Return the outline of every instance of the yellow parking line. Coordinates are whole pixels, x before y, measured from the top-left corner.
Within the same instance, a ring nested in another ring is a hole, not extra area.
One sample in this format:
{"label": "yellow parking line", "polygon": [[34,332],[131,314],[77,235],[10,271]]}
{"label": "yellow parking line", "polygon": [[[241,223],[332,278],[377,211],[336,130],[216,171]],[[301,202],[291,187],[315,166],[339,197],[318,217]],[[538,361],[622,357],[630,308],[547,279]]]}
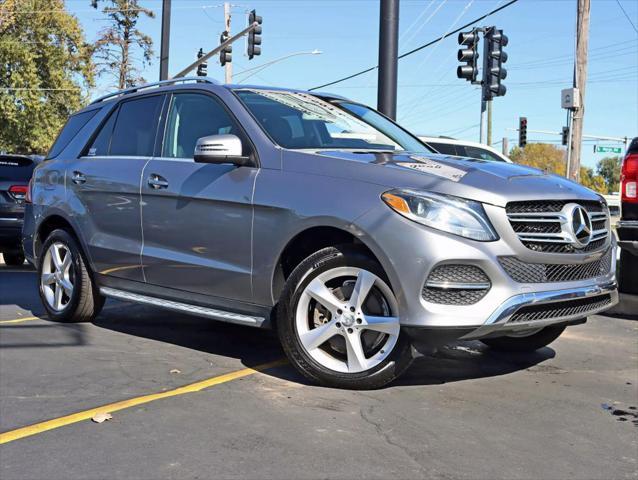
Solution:
{"label": "yellow parking line", "polygon": [[276,361],[262,364],[254,367],[239,370],[180,387],[172,390],[133,398],[105,405],[80,412],[42,422],[3,433],[0,433],[0,445],[6,443],[89,419],[99,413],[110,413],[143,404],[166,398],[200,391],[207,388],[225,383],[254,374],[267,369],[288,363],[284,358]]}
{"label": "yellow parking line", "polygon": [[16,319],[6,320],[0,320],[0,324],[9,324],[20,323],[22,322],[35,320],[42,319],[39,317],[34,316],[30,317],[25,317]]}

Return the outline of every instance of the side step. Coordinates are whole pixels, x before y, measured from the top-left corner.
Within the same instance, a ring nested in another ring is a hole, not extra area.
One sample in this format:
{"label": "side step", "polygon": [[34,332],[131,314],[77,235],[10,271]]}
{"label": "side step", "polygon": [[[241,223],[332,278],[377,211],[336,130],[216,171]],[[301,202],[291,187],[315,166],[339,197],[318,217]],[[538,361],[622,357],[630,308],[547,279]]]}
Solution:
{"label": "side step", "polygon": [[107,297],[155,306],[184,313],[211,318],[216,320],[243,325],[256,327],[260,327],[265,319],[262,317],[257,317],[241,314],[200,306],[177,302],[125,291],[115,289],[107,287],[100,287],[100,293]]}

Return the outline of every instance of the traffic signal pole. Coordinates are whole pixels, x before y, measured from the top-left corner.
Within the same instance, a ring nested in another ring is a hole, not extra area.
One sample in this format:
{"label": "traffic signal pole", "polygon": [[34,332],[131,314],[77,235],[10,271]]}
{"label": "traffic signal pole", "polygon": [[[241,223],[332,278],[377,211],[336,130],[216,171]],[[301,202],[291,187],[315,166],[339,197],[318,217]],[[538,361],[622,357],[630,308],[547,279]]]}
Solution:
{"label": "traffic signal pole", "polygon": [[397,93],[398,59],[399,4],[399,0],[380,0],[379,46],[378,94],[377,109],[382,113],[392,119],[396,119]]}
{"label": "traffic signal pole", "polygon": [[188,73],[199,66],[200,64],[205,62],[213,56],[217,54],[225,47],[232,44],[237,40],[253,30],[259,26],[258,22],[254,22],[246,28],[241,31],[237,34],[229,38],[225,41],[209,52],[205,54],[194,62],[176,74],[173,78],[179,78],[184,77]]}

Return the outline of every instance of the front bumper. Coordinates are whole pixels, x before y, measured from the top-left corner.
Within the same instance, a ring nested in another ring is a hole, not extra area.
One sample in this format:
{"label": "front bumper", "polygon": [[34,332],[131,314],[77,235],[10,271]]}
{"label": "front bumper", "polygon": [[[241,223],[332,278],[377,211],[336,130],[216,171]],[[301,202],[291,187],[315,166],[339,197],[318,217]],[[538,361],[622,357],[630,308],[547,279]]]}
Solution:
{"label": "front bumper", "polygon": [[[362,231],[374,233],[362,238],[381,262],[388,276],[398,300],[402,326],[408,329],[447,330],[457,338],[477,338],[499,332],[529,330],[552,324],[569,323],[609,308],[618,301],[615,277],[615,240],[611,234],[607,245],[597,252],[561,254],[557,253],[539,253],[526,248],[515,235],[502,208],[485,204],[485,209],[500,237],[496,242],[479,242],[444,233],[418,224],[393,213],[375,209],[356,220]],[[434,303],[425,300],[422,291],[427,278],[434,268],[448,264],[472,265],[481,269],[488,276],[491,285],[489,291],[475,303],[464,305]],[[499,257],[514,257],[523,262],[578,266],[599,259],[611,248],[609,273],[576,281],[556,281],[541,283],[518,283],[508,274],[499,261]],[[579,299],[592,299],[591,303],[563,314],[551,311],[551,317],[528,321],[520,315],[512,318],[516,312],[527,307],[555,303],[562,307],[560,303]]]}

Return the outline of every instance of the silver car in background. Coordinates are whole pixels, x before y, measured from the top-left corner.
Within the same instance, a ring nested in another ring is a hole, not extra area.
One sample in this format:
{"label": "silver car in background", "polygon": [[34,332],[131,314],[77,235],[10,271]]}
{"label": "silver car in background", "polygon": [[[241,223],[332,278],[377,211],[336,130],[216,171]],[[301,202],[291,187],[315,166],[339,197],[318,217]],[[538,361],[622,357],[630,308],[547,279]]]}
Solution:
{"label": "silver car in background", "polygon": [[479,339],[496,350],[531,351],[552,343],[569,324],[576,324],[616,303],[614,239],[610,234],[608,209],[601,196],[575,183],[525,166],[436,154],[414,136],[371,108],[337,96],[266,87],[220,85],[209,79],[187,78],[133,88],[101,98],[70,118],[45,161],[35,171],[25,215],[23,242],[28,259],[38,267],[40,295],[50,317],[59,321],[91,321],[99,312],[107,296],[254,327],[275,327],[290,362],[310,380],[323,385],[357,389],[382,387],[399,376],[411,364],[414,346],[437,347],[456,339]]}

